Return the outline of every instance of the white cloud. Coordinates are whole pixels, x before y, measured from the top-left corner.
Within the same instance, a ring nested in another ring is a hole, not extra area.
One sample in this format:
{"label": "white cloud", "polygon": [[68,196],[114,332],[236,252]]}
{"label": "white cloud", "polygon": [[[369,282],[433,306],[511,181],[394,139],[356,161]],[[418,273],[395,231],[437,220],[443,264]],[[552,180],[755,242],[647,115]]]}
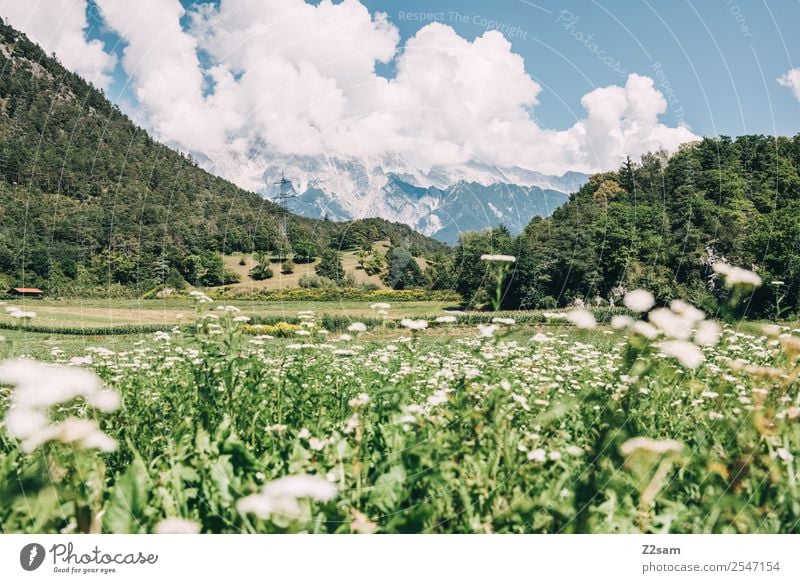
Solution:
{"label": "white cloud", "polygon": [[785,74],[777,79],[779,84],[791,89],[796,99],[800,102],[800,68],[795,68],[790,70]]}
{"label": "white cloud", "polygon": [[[661,148],[671,149],[696,137],[686,128],[670,128],[657,120],[667,109],[667,102],[649,78],[631,74],[625,85],[595,89],[581,99],[587,114],[570,128],[558,131],[541,127],[531,116],[543,89],[525,70],[523,61],[499,31],[488,31],[469,42],[450,27],[436,22],[423,27],[401,47],[397,28],[381,13],[371,13],[357,0],[310,5],[301,0],[222,0],[220,5],[200,4],[187,13],[178,0],[127,2],[96,0],[105,21],[127,43],[122,60],[147,125],[161,139],[194,154],[211,169],[244,186],[258,188],[265,163],[273,156],[349,156],[378,159],[397,155],[424,170],[435,164],[457,164],[473,160],[558,174],[568,170],[591,171],[612,169],[626,157]],[[390,79],[375,74],[376,63],[394,62],[397,77]]]}
{"label": "white cloud", "polygon": [[55,53],[64,66],[100,87],[107,88],[111,79],[110,75],[116,64],[115,56],[104,51],[103,45],[99,40],[86,41],[85,31],[88,27],[86,14],[87,0],[2,0],[0,4],[0,15],[16,28],[23,31],[34,41],[49,53]]}
{"label": "white cloud", "polygon": [[223,112],[214,111],[203,96],[204,79],[197,53],[197,41],[181,29],[180,19],[185,12],[177,0],[153,0],[137,2],[119,2],[115,0],[99,0],[97,4],[105,21],[125,42],[122,64],[131,81],[134,94],[144,110],[144,119],[157,136],[185,149],[201,152],[213,152],[224,148],[223,126],[240,124],[240,119],[226,120]]}

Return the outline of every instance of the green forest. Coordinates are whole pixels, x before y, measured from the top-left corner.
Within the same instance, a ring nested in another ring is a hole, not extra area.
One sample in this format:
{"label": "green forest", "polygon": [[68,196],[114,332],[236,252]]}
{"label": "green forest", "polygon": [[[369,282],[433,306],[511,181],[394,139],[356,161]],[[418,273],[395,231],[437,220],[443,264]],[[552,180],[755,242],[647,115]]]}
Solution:
{"label": "green forest", "polygon": [[719,137],[685,145],[671,157],[663,153],[647,154],[638,162],[629,160],[616,172],[597,174],[549,218],[535,218],[518,237],[501,228],[461,236],[448,274],[441,277],[440,285],[454,287],[466,300],[479,303],[487,300],[487,266],[480,263],[480,255],[488,252],[514,255],[517,259],[504,284],[503,306],[509,308],[549,308],[583,302],[587,305],[617,301],[626,290],[646,288],[662,301],[682,297],[713,313],[725,299],[725,291],[710,266],[719,260],[757,272],[765,283],[739,308],[754,318],[797,315],[800,280],[800,134],[792,138],[751,135],[737,138]]}
{"label": "green forest", "polygon": [[[223,268],[221,253],[275,252],[282,246],[277,206],[257,193],[247,192],[201,169],[193,160],[155,141],[108,100],[103,93],[60,65],[58,61],[11,27],[0,22],[0,288],[31,286],[43,288],[48,295],[140,295],[160,286],[221,285],[231,277]],[[420,257],[444,251],[445,245],[416,233],[407,226],[376,219],[337,223],[290,215],[287,232],[292,246],[317,256],[327,249],[355,248],[386,239]]]}

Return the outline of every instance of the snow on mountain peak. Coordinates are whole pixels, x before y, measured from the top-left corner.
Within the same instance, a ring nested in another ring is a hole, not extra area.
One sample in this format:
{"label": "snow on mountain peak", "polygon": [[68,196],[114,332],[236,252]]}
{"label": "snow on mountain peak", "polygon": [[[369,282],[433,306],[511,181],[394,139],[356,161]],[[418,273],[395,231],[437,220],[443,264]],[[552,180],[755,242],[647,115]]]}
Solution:
{"label": "snow on mountain peak", "polygon": [[291,181],[297,197],[291,199],[289,205],[294,212],[311,217],[327,216],[334,220],[378,217],[407,224],[425,234],[453,243],[459,231],[482,229],[502,222],[513,231],[521,230],[534,215],[549,214],[588,179],[587,174],[567,173],[563,176],[551,176],[518,167],[502,168],[476,161],[458,165],[436,165],[425,170],[411,165],[398,154],[366,158],[306,156],[274,157],[267,162],[262,176],[265,196],[277,194],[277,183],[283,175]]}

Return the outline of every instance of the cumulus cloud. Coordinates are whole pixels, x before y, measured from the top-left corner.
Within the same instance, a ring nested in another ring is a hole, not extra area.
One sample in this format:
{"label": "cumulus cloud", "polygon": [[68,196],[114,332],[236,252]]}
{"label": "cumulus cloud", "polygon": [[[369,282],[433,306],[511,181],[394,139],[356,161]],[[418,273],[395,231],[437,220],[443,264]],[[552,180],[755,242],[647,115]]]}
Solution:
{"label": "cumulus cloud", "polygon": [[[658,120],[668,105],[650,78],[631,74],[624,86],[599,87],[582,98],[585,115],[566,130],[541,128],[532,115],[543,88],[525,71],[525,63],[499,31],[488,31],[469,42],[443,23],[430,23],[401,45],[399,32],[383,12],[372,13],[357,0],[308,4],[303,0],[223,0],[218,4],[201,2],[186,12],[178,0],[144,0],[140,2],[96,0],[104,20],[125,42],[122,64],[131,81],[144,123],[161,139],[195,155],[211,169],[244,186],[257,189],[265,163],[274,157],[301,156],[355,157],[372,160],[400,158],[421,169],[475,161],[501,166],[518,166],[558,175],[568,170],[589,172],[614,168],[623,158],[662,148],[671,149],[695,137],[688,129],[669,127]],[[397,75],[388,79],[376,73],[376,64],[393,62]]]}
{"label": "cumulus cloud", "polygon": [[87,16],[87,0],[2,0],[0,4],[0,15],[16,28],[23,31],[34,41],[49,53],[55,53],[64,66],[79,74],[99,87],[107,88],[111,80],[111,75],[116,63],[115,56],[104,51],[103,45],[99,40],[86,41],[85,32],[88,27]]}
{"label": "cumulus cloud", "polygon": [[796,99],[800,102],[800,68],[795,68],[790,70],[785,74],[778,78],[778,83],[783,86],[787,87],[791,89]]}

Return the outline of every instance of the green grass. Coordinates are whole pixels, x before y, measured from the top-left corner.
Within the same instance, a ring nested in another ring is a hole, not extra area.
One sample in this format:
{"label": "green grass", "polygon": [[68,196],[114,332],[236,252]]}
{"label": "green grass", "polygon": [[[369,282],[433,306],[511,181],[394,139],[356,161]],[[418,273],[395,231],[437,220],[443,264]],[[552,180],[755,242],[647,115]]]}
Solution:
{"label": "green grass", "polygon": [[[255,337],[229,315],[213,310],[202,326],[165,334],[81,336],[10,331],[1,347],[5,356],[27,355],[65,365],[75,355],[123,399],[118,410],[102,413],[81,400],[67,400],[50,410],[52,422],[69,417],[93,421],[119,445],[115,452],[83,451],[61,433],[30,453],[0,425],[0,522],[4,532],[153,532],[164,518],[179,516],[196,523],[203,532],[461,532],[553,533],[557,532],[800,533],[800,476],[793,458],[800,449],[797,373],[800,337],[787,325],[781,342],[762,335],[755,324],[726,328],[718,345],[701,347],[702,361],[695,369],[685,367],[643,337],[602,327],[592,330],[539,324],[534,320],[498,328],[492,337],[479,337],[474,314],[459,325],[434,325],[419,333],[369,320],[367,331],[348,340],[316,333],[326,320],[318,315],[306,335],[272,339]],[[299,475],[336,493],[314,499],[314,487],[289,500],[269,498],[270,515],[252,513],[265,505],[262,487],[275,479]],[[43,374],[31,390],[43,396],[62,394],[61,381],[72,369]],[[12,401],[12,387],[0,387],[0,415]]]}
{"label": "green grass", "polygon": [[[187,298],[170,298],[145,300],[84,300],[76,299],[54,300],[26,300],[7,304],[35,311],[38,316],[26,325],[30,327],[45,327],[49,329],[86,327],[91,330],[103,327],[117,327],[134,326],[154,328],[190,324],[196,316],[196,304]],[[295,317],[298,311],[312,310],[317,313],[356,318],[375,316],[375,311],[362,301],[322,302],[295,301],[291,302],[226,299],[217,301],[214,305],[232,305],[242,310],[243,314],[254,317]],[[399,302],[393,305],[392,318],[410,317],[415,318],[443,315],[445,309],[458,307],[453,302]],[[0,327],[16,327],[21,323],[0,311]]]}
{"label": "green grass", "polygon": [[98,335],[76,336],[77,335],[30,332],[22,330],[0,330],[0,334],[7,340],[2,345],[4,356],[26,357],[48,361],[55,360],[52,352],[54,348],[62,350],[65,357],[79,356],[85,354],[87,349],[91,347],[103,347],[116,351],[125,351],[133,349],[139,341],[151,339],[151,334]]}

